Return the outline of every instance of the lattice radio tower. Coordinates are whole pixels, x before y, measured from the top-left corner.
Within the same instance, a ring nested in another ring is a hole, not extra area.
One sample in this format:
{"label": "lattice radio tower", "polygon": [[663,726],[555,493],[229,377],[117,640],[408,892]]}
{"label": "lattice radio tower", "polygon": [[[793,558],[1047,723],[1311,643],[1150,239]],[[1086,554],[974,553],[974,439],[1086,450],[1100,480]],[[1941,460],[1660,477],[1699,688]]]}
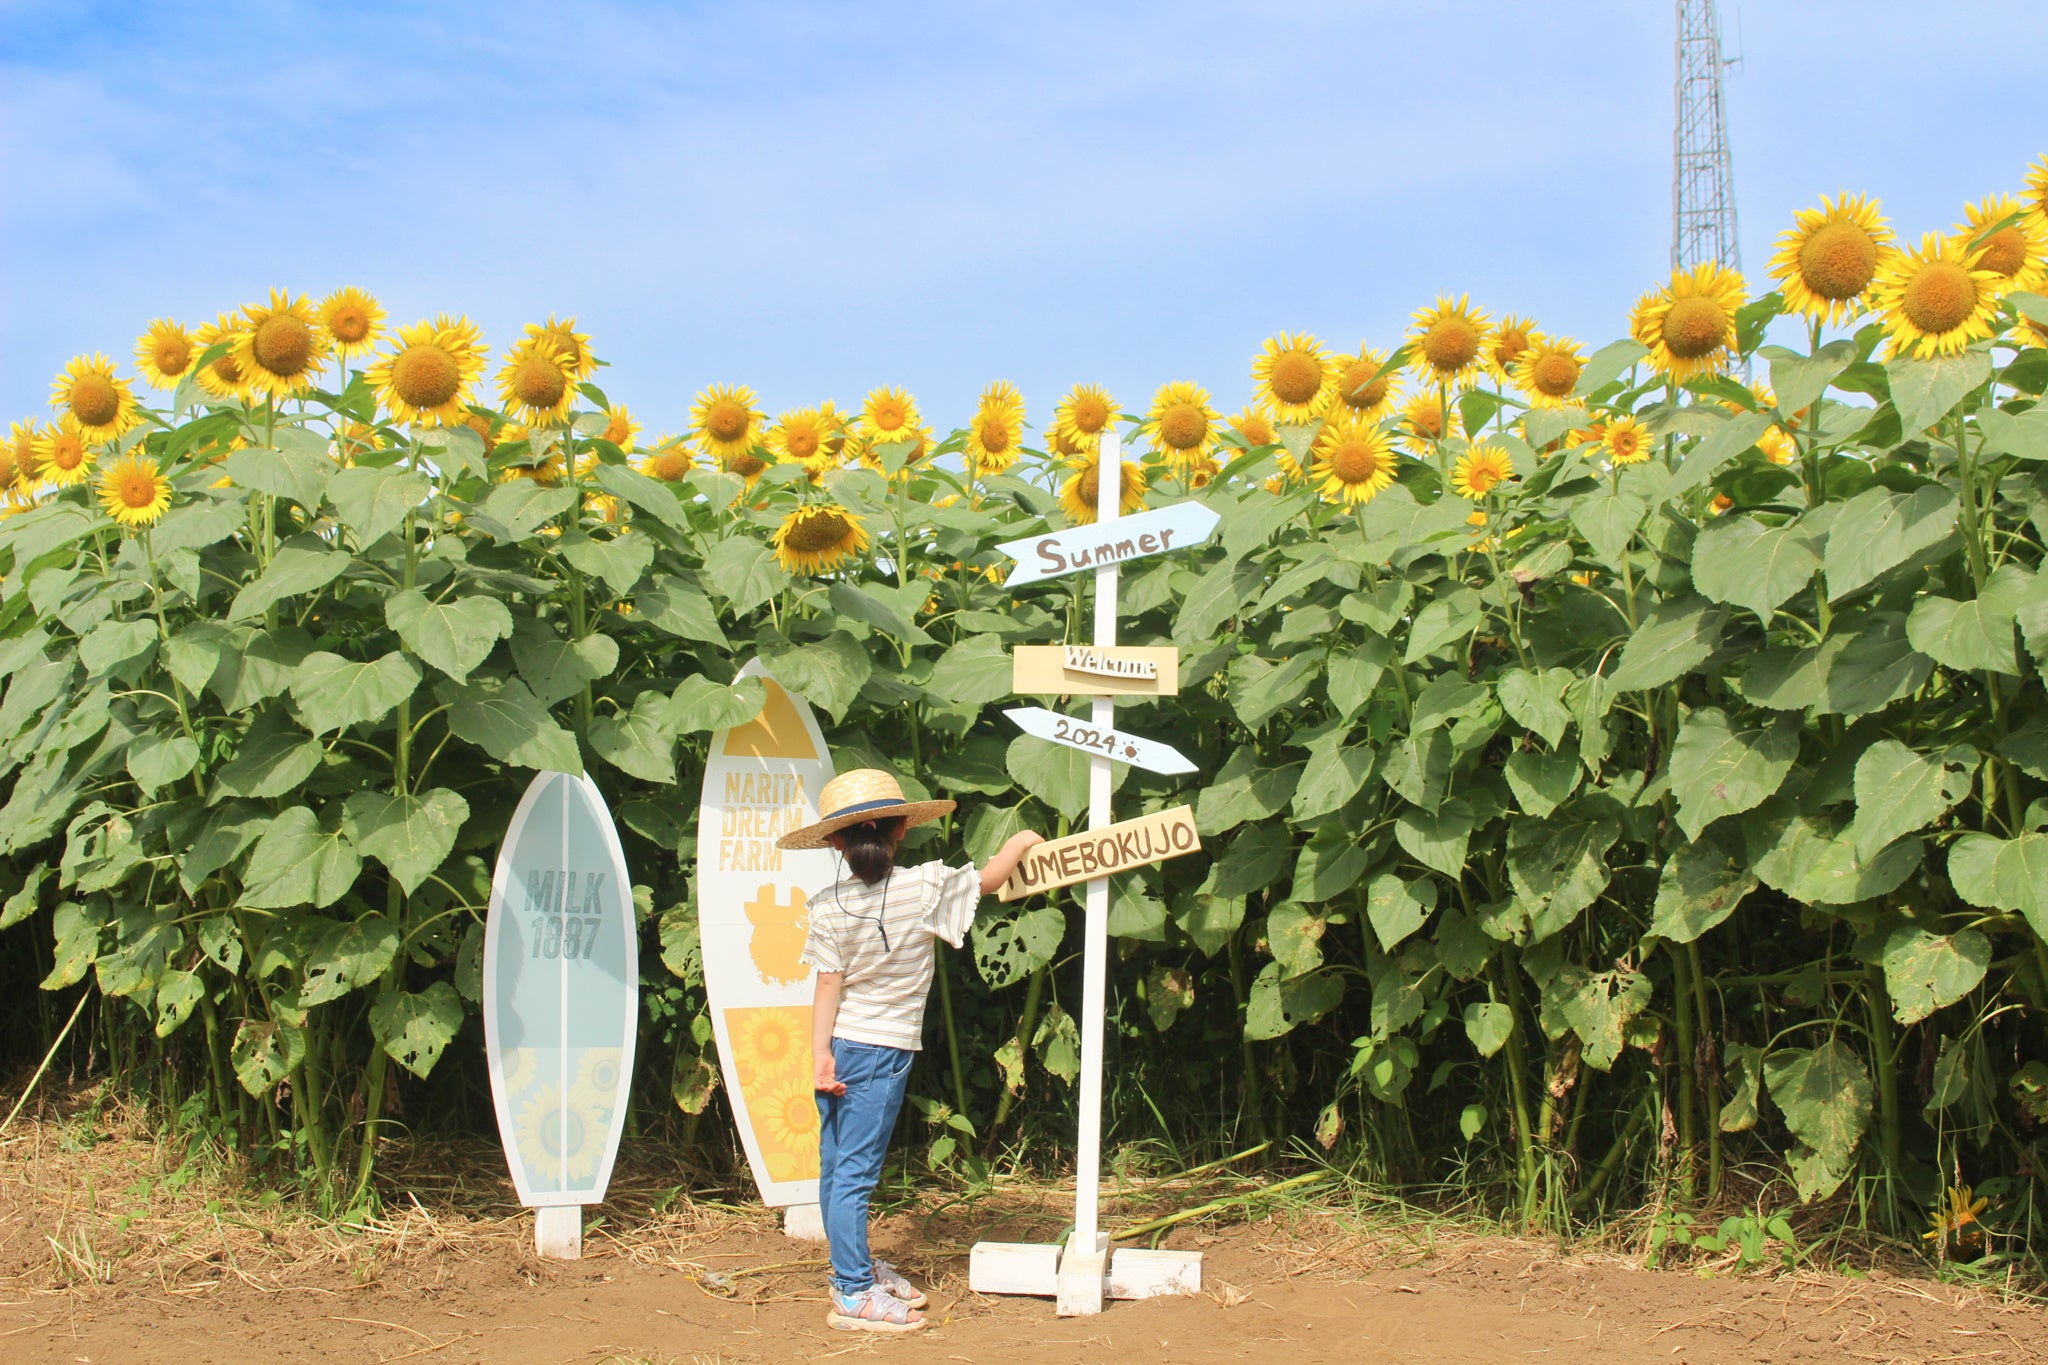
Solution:
{"label": "lattice radio tower", "polygon": [[1737,219],[1722,76],[1727,64],[1721,43],[1715,0],[1676,0],[1675,92],[1672,265],[1683,270],[1709,260],[1740,270]]}

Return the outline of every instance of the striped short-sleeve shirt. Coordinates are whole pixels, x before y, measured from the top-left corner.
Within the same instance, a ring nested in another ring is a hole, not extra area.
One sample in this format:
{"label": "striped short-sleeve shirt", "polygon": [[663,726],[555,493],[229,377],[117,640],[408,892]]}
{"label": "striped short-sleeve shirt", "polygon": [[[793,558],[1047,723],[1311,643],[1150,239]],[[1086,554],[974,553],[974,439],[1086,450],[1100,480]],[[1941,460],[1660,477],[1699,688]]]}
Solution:
{"label": "striped short-sleeve shirt", "polygon": [[912,868],[897,868],[872,887],[855,878],[843,879],[809,900],[809,931],[801,959],[821,971],[843,973],[843,988],[833,1035],[838,1038],[914,1051],[920,1050],[924,1011],[935,963],[934,938],[958,948],[971,924],[981,894],[980,877],[974,866],[954,868],[935,860]]}

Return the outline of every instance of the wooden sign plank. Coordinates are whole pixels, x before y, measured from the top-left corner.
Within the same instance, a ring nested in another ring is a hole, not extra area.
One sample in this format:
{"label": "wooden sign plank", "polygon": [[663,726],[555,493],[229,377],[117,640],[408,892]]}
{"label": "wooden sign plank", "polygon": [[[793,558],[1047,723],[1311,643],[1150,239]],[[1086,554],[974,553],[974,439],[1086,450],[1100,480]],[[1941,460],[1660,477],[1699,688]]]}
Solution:
{"label": "wooden sign plank", "polygon": [[1004,713],[1027,733],[1039,738],[1163,774],[1177,775],[1195,772],[1197,766],[1170,745],[1143,737],[1077,720],[1040,707],[1009,708]]}
{"label": "wooden sign plank", "polygon": [[996,547],[1017,561],[1004,585],[1016,586],[1086,570],[1109,567],[1128,560],[1199,546],[1211,536],[1222,518],[1202,503],[1189,501],[1039,536],[1001,543]]}
{"label": "wooden sign plank", "polygon": [[1178,650],[1172,646],[1152,647],[1055,645],[1013,647],[1013,690],[1017,693],[1100,696],[1166,696],[1178,694]]}
{"label": "wooden sign plank", "polygon": [[1004,902],[1102,877],[1200,850],[1200,844],[1192,807],[1184,805],[1032,846],[997,895]]}

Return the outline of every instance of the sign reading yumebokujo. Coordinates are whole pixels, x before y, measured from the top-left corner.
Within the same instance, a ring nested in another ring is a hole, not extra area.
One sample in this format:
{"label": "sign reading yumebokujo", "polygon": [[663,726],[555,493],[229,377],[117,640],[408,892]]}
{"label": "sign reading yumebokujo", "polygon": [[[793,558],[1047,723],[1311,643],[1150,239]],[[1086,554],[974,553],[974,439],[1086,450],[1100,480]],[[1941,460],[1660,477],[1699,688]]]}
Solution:
{"label": "sign reading yumebokujo", "polygon": [[835,880],[835,856],[828,851],[782,851],[775,846],[779,836],[816,820],[816,798],[834,771],[822,733],[807,703],[775,682],[755,659],[738,676],[762,678],[766,691],[762,710],[752,721],[712,735],[699,812],[696,894],[706,985],[725,1086],[763,1202],[772,1207],[816,1204],[819,1123],[810,1060],[812,973],[799,959],[808,929],[808,894]]}
{"label": "sign reading yumebokujo", "polygon": [[1037,844],[1028,850],[1009,879],[999,888],[999,900],[1009,902],[1037,893],[1119,873],[1143,865],[1198,851],[1201,847],[1192,807],[1180,806]]}
{"label": "sign reading yumebokujo", "polygon": [[484,942],[484,1016],[487,1058],[497,1118],[512,1177],[522,1203],[543,1210],[543,1252],[573,1255],[581,1227],[550,1251],[545,1213],[602,1201],[622,1132],[633,1060],[638,1010],[638,940],[628,868],[607,806],[588,776],[544,772],[534,776],[514,814],[496,864]]}

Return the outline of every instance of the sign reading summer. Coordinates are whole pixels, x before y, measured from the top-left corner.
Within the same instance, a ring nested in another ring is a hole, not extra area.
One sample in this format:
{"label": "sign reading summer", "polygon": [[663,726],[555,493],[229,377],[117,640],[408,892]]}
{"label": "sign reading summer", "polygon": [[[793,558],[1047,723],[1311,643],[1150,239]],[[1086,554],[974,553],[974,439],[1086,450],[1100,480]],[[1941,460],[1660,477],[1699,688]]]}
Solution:
{"label": "sign reading summer", "polygon": [[496,865],[485,931],[483,961],[485,1044],[494,1105],[511,1175],[522,1203],[541,1210],[538,1238],[543,1254],[574,1256],[580,1243],[580,1206],[603,1200],[622,1132],[635,1043],[638,1002],[638,945],[629,872],[607,807],[590,777],[543,771],[530,783],[510,822]]}
{"label": "sign reading summer", "polygon": [[1112,728],[1101,727],[1037,707],[1010,708],[1004,713],[1028,734],[1090,753],[1106,755],[1115,760],[1163,774],[1183,774],[1196,771],[1196,766],[1172,746]]}
{"label": "sign reading summer", "polygon": [[1207,540],[1221,520],[1218,514],[1199,502],[1181,502],[1129,516],[1109,519],[1035,537],[999,543],[998,548],[1017,562],[1005,581],[1006,586],[1015,586],[1195,546]]}
{"label": "sign reading summer", "polygon": [[1034,845],[997,894],[1005,903],[1044,891],[1087,881],[1200,850],[1192,807],[1180,806]]}

